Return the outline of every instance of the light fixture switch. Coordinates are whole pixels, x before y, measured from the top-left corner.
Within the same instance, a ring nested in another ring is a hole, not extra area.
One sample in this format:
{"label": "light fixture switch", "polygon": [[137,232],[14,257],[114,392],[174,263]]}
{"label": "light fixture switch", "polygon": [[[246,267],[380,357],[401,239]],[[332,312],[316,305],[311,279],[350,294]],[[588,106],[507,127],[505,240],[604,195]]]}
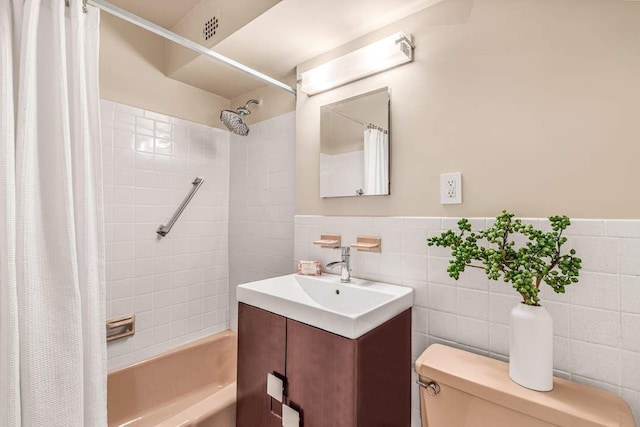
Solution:
{"label": "light fixture switch", "polygon": [[283,380],[272,374],[267,374],[267,394],[279,402],[282,402],[283,396],[284,385]]}
{"label": "light fixture switch", "polygon": [[300,419],[299,412],[285,404],[282,404],[282,427],[299,427],[300,423]]}
{"label": "light fixture switch", "polygon": [[440,175],[440,192],[441,204],[462,204],[462,176],[461,172],[455,172],[453,173],[444,173]]}

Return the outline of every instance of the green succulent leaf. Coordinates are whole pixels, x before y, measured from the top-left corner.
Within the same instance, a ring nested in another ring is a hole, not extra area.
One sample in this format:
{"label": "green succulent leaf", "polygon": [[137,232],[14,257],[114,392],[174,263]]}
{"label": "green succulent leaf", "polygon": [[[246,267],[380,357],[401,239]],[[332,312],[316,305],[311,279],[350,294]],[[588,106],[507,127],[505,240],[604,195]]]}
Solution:
{"label": "green succulent leaf", "polygon": [[539,291],[541,283],[546,283],[557,293],[565,293],[565,287],[573,283],[577,283],[582,260],[576,256],[575,248],[563,252],[563,247],[569,241],[562,233],[572,224],[567,216],[552,216],[548,218],[551,230],[547,232],[537,229],[531,224],[527,224],[505,209],[495,220],[492,225],[482,230],[472,231],[471,222],[465,218],[458,221],[458,232],[448,230],[439,235],[427,239],[428,245],[450,248],[452,257],[447,268],[448,275],[457,280],[467,267],[483,269],[490,280],[502,280],[510,284],[522,295],[524,303],[531,305],[539,305]]}

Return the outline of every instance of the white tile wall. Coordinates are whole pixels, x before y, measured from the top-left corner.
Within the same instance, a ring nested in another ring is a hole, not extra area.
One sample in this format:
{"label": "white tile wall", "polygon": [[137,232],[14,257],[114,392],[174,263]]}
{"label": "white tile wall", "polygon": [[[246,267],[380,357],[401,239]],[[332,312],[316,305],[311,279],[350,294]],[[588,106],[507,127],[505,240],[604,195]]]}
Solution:
{"label": "white tile wall", "polygon": [[364,150],[336,154],[330,154],[320,153],[320,194],[324,197],[342,197],[346,194],[353,195],[357,194],[357,190],[362,190],[364,186]]}
{"label": "white tile wall", "polygon": [[[168,349],[228,327],[228,243],[229,133],[209,127],[103,100],[101,106],[103,141],[104,184],[107,251],[107,317],[111,318],[136,313],[136,334],[132,337],[108,344],[109,368],[111,369],[145,359]],[[159,225],[166,222],[192,187],[191,182],[196,175],[206,180],[168,236],[160,239],[155,231]]]}
{"label": "white tile wall", "polygon": [[292,273],[295,195],[295,113],[291,112],[250,126],[250,134],[246,137],[231,134],[230,221],[229,225],[230,289],[231,324],[234,329],[237,323],[237,302],[235,296],[235,287],[239,284],[271,277]]}
{"label": "white tile wall", "polygon": [[[449,254],[446,249],[426,246],[426,238],[456,226],[457,218],[405,218],[295,216],[294,259],[317,259],[326,263],[337,259],[336,251],[319,248],[310,243],[324,233],[341,234],[344,244],[355,242],[356,235],[378,235],[382,237],[382,252],[378,254],[353,252],[352,256],[353,276],[411,286],[415,291],[413,331],[413,357],[417,357],[430,343],[440,342],[504,360],[508,357],[509,312],[520,299],[510,286],[503,283],[488,281],[481,270],[469,269],[456,281],[447,276],[446,270]],[[559,295],[544,287],[541,295],[542,302],[554,318],[554,363],[557,375],[610,390],[626,399],[633,409],[636,419],[640,421],[640,221],[594,220],[573,220],[567,235],[583,261],[580,283],[569,287],[566,294]],[[414,425],[419,425],[418,387],[414,387],[413,412]],[[471,222],[477,228],[491,223],[491,219],[477,218]],[[547,220],[531,219],[530,223],[546,227]]]}

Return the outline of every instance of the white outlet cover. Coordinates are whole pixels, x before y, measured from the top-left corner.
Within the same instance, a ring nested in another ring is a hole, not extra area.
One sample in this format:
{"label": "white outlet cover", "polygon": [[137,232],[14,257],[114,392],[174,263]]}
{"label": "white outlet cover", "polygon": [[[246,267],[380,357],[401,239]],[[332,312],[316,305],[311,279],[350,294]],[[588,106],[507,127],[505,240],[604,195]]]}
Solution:
{"label": "white outlet cover", "polygon": [[462,172],[454,172],[452,173],[444,173],[440,175],[440,194],[441,204],[445,205],[448,204],[462,204]]}

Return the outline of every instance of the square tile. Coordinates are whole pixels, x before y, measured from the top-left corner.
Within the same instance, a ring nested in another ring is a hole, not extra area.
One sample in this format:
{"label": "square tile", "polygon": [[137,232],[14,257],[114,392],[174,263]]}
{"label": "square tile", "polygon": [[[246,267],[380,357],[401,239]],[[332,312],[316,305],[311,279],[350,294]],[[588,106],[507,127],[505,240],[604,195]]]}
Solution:
{"label": "square tile", "polygon": [[403,253],[407,254],[420,255],[427,255],[427,229],[415,229],[405,228],[402,233],[403,245]]}
{"label": "square tile", "polygon": [[621,276],[621,307],[622,311],[635,314],[640,314],[640,276]]}
{"label": "square tile", "polygon": [[571,310],[569,304],[565,304],[548,301],[543,303],[543,308],[544,306],[553,318],[553,330],[555,336],[570,337],[570,318]]}
{"label": "square tile", "polygon": [[456,341],[461,344],[467,345],[479,349],[489,349],[489,323],[485,321],[482,321],[462,316],[458,316],[456,325],[457,329],[457,337]]}
{"label": "square tile", "polygon": [[618,239],[613,238],[577,237],[570,237],[569,244],[577,252],[577,256],[581,258],[584,271],[588,271],[602,273],[618,273]]}
{"label": "square tile", "polygon": [[428,310],[428,331],[430,335],[447,340],[455,341],[457,337],[457,316],[454,314],[441,312],[433,310]]}
{"label": "square tile", "polygon": [[480,320],[489,320],[489,293],[485,291],[478,291],[457,287],[457,312],[462,315]]}
{"label": "square tile", "polygon": [[427,313],[427,309],[420,307],[413,307],[412,312],[412,320],[413,318],[412,326],[412,330],[422,334],[426,334],[428,330]]}
{"label": "square tile", "polygon": [[447,269],[449,265],[449,260],[445,258],[428,257],[428,281],[432,283],[436,283],[440,284],[451,285],[455,284],[455,279],[451,278],[448,273]]}
{"label": "square tile", "polygon": [[571,347],[571,342],[569,339],[560,337],[554,337],[553,344],[553,350],[554,368],[559,370],[569,372],[570,370],[570,363],[571,355],[570,351]]}
{"label": "square tile", "polygon": [[510,322],[510,314],[513,309],[521,300],[521,298],[515,296],[511,296],[492,293],[490,296],[490,319],[492,323],[496,323],[509,326]]}
{"label": "square tile", "polygon": [[623,373],[622,377],[621,386],[627,388],[640,392],[640,353],[637,352],[621,351],[621,368]]}
{"label": "square tile", "polygon": [[620,319],[618,311],[603,310],[577,306],[571,306],[571,338],[588,342],[615,347],[619,346],[620,328]]}
{"label": "square tile", "polygon": [[403,255],[402,260],[402,275],[403,279],[426,281],[427,277],[427,256],[411,255]]}
{"label": "square tile", "polygon": [[621,368],[618,357],[620,352],[617,349],[579,341],[571,341],[571,365],[572,372],[578,375],[597,380],[607,382],[618,382],[621,374]]}
{"label": "square tile", "polygon": [[490,338],[489,349],[491,352],[501,354],[507,356],[509,355],[509,336],[510,330],[509,326],[499,324],[491,323],[490,326]]}
{"label": "square tile", "polygon": [[620,276],[613,274],[582,272],[579,278],[579,282],[571,285],[566,288],[571,298],[571,302],[574,304],[611,310],[618,310],[620,306],[620,295],[619,288]]}
{"label": "square tile", "polygon": [[453,285],[441,285],[433,283],[428,283],[428,306],[432,309],[453,313],[457,313],[457,288]]}
{"label": "square tile", "polygon": [[622,316],[621,335],[622,341],[621,345],[623,349],[638,352],[640,352],[640,315],[629,314],[623,313]]}
{"label": "square tile", "polygon": [[620,252],[621,256],[620,263],[620,269],[622,274],[629,275],[640,275],[640,237],[635,239],[620,239]]}
{"label": "square tile", "polygon": [[634,238],[640,238],[640,220],[604,220],[604,234],[611,237]]}

